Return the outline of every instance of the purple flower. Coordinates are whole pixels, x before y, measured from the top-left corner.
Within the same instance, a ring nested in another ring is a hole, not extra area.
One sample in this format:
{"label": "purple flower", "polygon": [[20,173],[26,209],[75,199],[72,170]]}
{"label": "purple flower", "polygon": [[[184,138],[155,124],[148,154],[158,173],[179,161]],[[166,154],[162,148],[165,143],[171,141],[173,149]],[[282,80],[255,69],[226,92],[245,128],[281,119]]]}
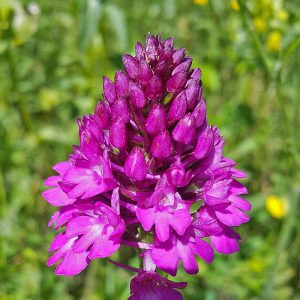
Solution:
{"label": "purple flower", "polygon": [[91,259],[108,257],[119,249],[121,241],[121,237],[125,230],[125,225],[119,214],[118,193],[117,188],[112,195],[112,207],[100,202],[93,204],[81,203],[77,205],[72,205],[62,210],[56,217],[57,229],[63,226],[66,230],[62,233],[59,233],[51,244],[49,251],[57,251],[47,260],[47,265],[51,266],[56,262],[60,261],[56,270],[56,275],[64,275],[68,276],[75,275],[82,271],[87,265]]}
{"label": "purple flower", "polygon": [[167,182],[166,177],[163,177],[157,184],[155,191],[148,199],[142,199],[141,203],[139,203],[137,210],[137,216],[145,230],[149,231],[155,223],[155,232],[159,240],[163,242],[169,239],[170,233],[170,227],[180,235],[183,235],[188,227],[191,223],[191,218],[189,210],[189,204],[182,200],[179,194],[175,192],[174,187]]}
{"label": "purple flower", "polygon": [[132,295],[127,300],[143,300],[147,299],[160,300],[183,300],[182,294],[175,289],[181,289],[186,287],[186,282],[173,282],[165,278],[161,277],[158,273],[152,272],[147,272],[142,270],[131,280],[130,289]]}
{"label": "purple flower", "polygon": [[61,187],[70,198],[78,198],[85,199],[107,191],[111,190],[116,187],[116,183],[113,177],[109,162],[106,157],[98,156],[100,157],[95,156],[90,160],[83,160],[77,163],[66,171],[60,183]]}
{"label": "purple flower", "polygon": [[82,271],[92,259],[108,257],[117,251],[122,245],[139,248],[144,261],[144,267],[131,282],[131,299],[183,299],[176,288],[183,288],[186,284],[172,282],[160,276],[155,269],[159,269],[175,277],[180,262],[187,273],[195,275],[198,271],[197,256],[209,264],[213,261],[215,250],[226,255],[239,250],[239,236],[233,229],[250,220],[246,213],[252,206],[241,196],[248,191],[237,179],[247,176],[235,168],[235,162],[223,156],[224,141],[217,128],[208,123],[206,112],[206,102],[202,96],[203,92],[200,69],[191,69],[192,61],[183,48],[175,49],[172,39],[163,40],[159,37],[148,35],[144,46],[137,42],[134,57],[128,54],[123,55],[124,70],[117,71],[113,80],[103,77],[103,100],[99,101],[93,114],[78,120],[79,136],[79,146],[75,146],[68,160],[52,167],[58,174],[47,179],[44,183],[51,188],[42,193],[47,202],[60,208],[51,218],[49,225],[54,225],[56,230],[61,230],[52,243],[50,251],[55,253],[48,259],[48,265],[57,264],[56,275],[75,275]]}
{"label": "purple flower", "polygon": [[45,191],[42,194],[46,201],[50,204],[54,206],[63,206],[71,204],[75,202],[77,200],[70,197],[64,192],[60,189],[59,182],[61,182],[62,178],[66,172],[71,166],[69,162],[61,162],[56,164],[53,168],[58,174],[57,176],[51,176],[45,181],[45,185],[48,186],[52,187],[52,188]]}
{"label": "purple flower", "polygon": [[166,241],[162,243],[159,239],[156,239],[154,246],[151,252],[152,259],[158,268],[159,268],[173,276],[176,276],[179,260],[182,262],[183,267],[187,273],[192,274],[198,273],[198,265],[195,256],[198,256],[208,263],[212,262],[214,257],[214,253],[213,249],[208,242],[205,241],[196,235],[194,228],[191,226],[187,230],[185,235],[181,236],[175,233]]}

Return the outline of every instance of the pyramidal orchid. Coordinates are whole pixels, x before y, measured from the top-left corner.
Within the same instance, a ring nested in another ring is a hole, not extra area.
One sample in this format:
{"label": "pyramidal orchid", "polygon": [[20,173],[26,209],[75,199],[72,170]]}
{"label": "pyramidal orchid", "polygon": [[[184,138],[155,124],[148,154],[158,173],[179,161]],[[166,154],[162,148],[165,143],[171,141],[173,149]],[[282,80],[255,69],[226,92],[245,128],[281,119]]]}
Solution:
{"label": "pyramidal orchid", "polygon": [[218,128],[209,124],[206,115],[206,102],[202,94],[201,69],[191,69],[192,60],[182,48],[176,49],[171,38],[164,40],[157,36],[148,35],[144,46],[137,42],[134,56],[127,54],[123,56],[124,70],[117,71],[113,80],[103,77],[103,99],[99,101],[93,113],[78,120],[79,136],[79,145],[75,146],[67,161],[56,164],[53,168],[58,175],[48,177],[45,183],[50,188],[42,193],[48,203],[60,208],[52,217],[49,224],[59,231],[49,250],[52,254],[46,263],[50,266],[57,263],[55,274],[69,276],[76,275],[86,268],[92,259],[108,257],[125,247],[137,248],[143,263],[142,269],[126,268],[137,273],[131,282],[131,294],[128,299],[183,299],[178,289],[186,287],[186,283],[174,282],[160,275],[158,269],[175,277],[180,263],[187,273],[195,275],[198,271],[197,257],[210,264],[213,260],[215,251],[224,254],[238,252],[240,236],[233,229],[250,220],[246,213],[252,207],[241,195],[246,194],[248,190],[237,180],[246,176],[244,172],[235,169],[235,162],[223,156],[224,139],[220,135]]}

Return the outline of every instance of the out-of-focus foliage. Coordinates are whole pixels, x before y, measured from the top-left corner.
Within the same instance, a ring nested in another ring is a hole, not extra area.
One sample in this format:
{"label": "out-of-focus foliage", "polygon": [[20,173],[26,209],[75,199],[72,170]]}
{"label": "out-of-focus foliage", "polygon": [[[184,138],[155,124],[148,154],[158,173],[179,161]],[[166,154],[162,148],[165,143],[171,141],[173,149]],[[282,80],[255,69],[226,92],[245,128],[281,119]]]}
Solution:
{"label": "out-of-focus foliage", "polygon": [[[252,203],[251,222],[241,227],[243,239],[240,253],[227,257],[219,255],[211,266],[200,262],[200,272],[195,278],[180,272],[179,279],[191,282],[185,292],[185,299],[225,300],[230,299],[268,299],[283,300],[300,298],[300,226],[299,222],[300,196],[300,133],[300,102],[299,98],[300,68],[300,9],[298,0],[283,1],[277,0],[206,0],[125,0],[42,0],[34,2],[25,0],[0,0],[0,233],[0,300],[47,299],[127,299],[130,274],[100,260],[94,261],[81,275],[71,278],[56,277],[52,269],[46,268],[47,250],[54,233],[45,225],[53,211],[40,196],[43,186],[42,180],[50,174],[50,168],[55,162],[65,160],[76,140],[76,119],[83,114],[91,113],[101,93],[101,75],[111,75],[121,66],[121,54],[126,51],[131,53],[135,42],[149,32],[167,37],[174,36],[177,45],[186,47],[193,58],[195,67],[201,67],[203,72],[204,94],[207,99],[210,122],[218,125],[227,140],[226,153],[239,162],[239,167],[248,172],[249,199]],[[133,265],[138,264],[133,254],[129,251],[116,258]]]}

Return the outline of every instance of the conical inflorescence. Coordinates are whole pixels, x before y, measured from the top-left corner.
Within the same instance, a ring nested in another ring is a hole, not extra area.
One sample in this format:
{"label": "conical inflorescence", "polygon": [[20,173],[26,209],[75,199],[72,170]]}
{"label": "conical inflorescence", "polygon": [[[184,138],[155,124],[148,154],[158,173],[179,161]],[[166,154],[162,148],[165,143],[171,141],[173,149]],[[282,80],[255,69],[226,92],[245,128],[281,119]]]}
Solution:
{"label": "conical inflorescence", "polygon": [[157,297],[152,299],[183,299],[176,289],[185,287],[185,283],[175,283],[160,276],[155,270],[159,269],[175,277],[180,262],[187,273],[195,275],[198,271],[197,256],[209,264],[213,261],[215,251],[228,255],[239,250],[239,236],[233,229],[250,219],[245,213],[251,209],[251,205],[240,196],[248,192],[237,179],[245,177],[245,173],[235,169],[235,162],[222,154],[224,142],[217,127],[209,125],[206,116],[206,102],[202,95],[201,69],[191,69],[192,60],[182,48],[176,49],[171,38],[166,40],[149,35],[144,46],[137,42],[134,57],[128,54],[123,56],[124,71],[116,71],[114,80],[103,77],[103,100],[99,101],[93,114],[78,120],[80,142],[67,161],[56,164],[53,168],[58,174],[48,178],[45,183],[50,188],[42,194],[51,205],[61,207],[51,218],[50,224],[60,231],[50,246],[52,255],[46,263],[50,266],[57,263],[56,274],[69,276],[79,274],[92,259],[109,257],[122,246],[139,248],[145,265],[132,281],[130,299],[143,299],[147,296]]}

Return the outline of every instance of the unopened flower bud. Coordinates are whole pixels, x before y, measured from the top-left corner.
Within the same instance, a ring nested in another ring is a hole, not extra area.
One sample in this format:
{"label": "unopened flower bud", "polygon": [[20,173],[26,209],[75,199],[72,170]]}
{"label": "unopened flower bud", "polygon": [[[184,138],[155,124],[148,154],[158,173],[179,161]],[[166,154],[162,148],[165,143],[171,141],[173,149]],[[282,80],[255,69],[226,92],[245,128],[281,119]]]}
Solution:
{"label": "unopened flower bud", "polygon": [[123,120],[123,122],[127,123],[130,119],[130,115],[129,110],[126,99],[122,97],[119,97],[112,105],[111,111],[112,119],[114,120],[118,119],[118,118]]}
{"label": "unopened flower bud", "polygon": [[188,84],[188,85],[185,91],[187,99],[188,108],[191,109],[193,109],[194,108],[196,103],[199,101],[200,97],[200,93],[202,89],[198,81],[195,80],[191,80]]}
{"label": "unopened flower bud", "polygon": [[133,106],[137,108],[143,108],[146,104],[147,100],[143,91],[138,84],[135,83],[131,81],[129,84],[129,90],[130,100]]}
{"label": "unopened flower bud", "polygon": [[190,114],[185,115],[184,118],[179,121],[174,130],[172,134],[173,137],[175,141],[179,142],[179,143],[187,145],[188,144],[194,139],[196,128],[196,122],[194,117],[189,113]]}
{"label": "unopened flower bud", "polygon": [[138,75],[138,67],[139,65],[137,59],[128,54],[124,54],[126,55],[123,55],[123,64],[125,68],[127,74],[130,79],[136,79]]}
{"label": "unopened flower bud", "polygon": [[117,71],[115,75],[115,86],[117,94],[123,97],[127,97],[128,93],[129,85],[129,81],[127,76],[124,72],[120,71]]}
{"label": "unopened flower bud", "polygon": [[103,89],[104,97],[109,103],[113,103],[116,98],[116,92],[114,83],[107,77],[105,75],[103,78]]}
{"label": "unopened flower bud", "polygon": [[127,141],[126,142],[127,137],[126,130],[126,126],[125,122],[121,119],[117,119],[117,120],[113,122],[110,128],[110,141],[113,146],[119,149],[124,149],[126,145]]}
{"label": "unopened flower bud", "polygon": [[179,120],[184,116],[187,108],[186,97],[184,90],[183,92],[179,93],[173,101],[169,110],[168,114],[168,118],[169,122],[171,122]]}
{"label": "unopened flower bud", "polygon": [[149,82],[152,77],[153,77],[153,73],[146,62],[147,61],[141,60],[139,64],[138,75],[138,79],[139,83],[144,85]]}
{"label": "unopened flower bud", "polygon": [[187,72],[190,68],[192,63],[192,59],[190,58],[185,59],[182,63],[181,63],[173,70],[172,75],[173,75],[179,72]]}
{"label": "unopened flower bud", "polygon": [[201,76],[201,70],[198,68],[195,69],[194,68],[191,74],[191,79],[198,81],[200,80]]}
{"label": "unopened flower bud", "polygon": [[151,100],[159,100],[162,96],[163,89],[163,85],[162,81],[159,76],[154,75],[151,79],[147,84],[145,92],[146,97],[150,99]]}
{"label": "unopened flower bud", "polygon": [[110,119],[110,115],[107,109],[103,103],[101,102],[103,101],[99,101],[97,104],[95,111],[95,116],[97,119],[99,125],[102,129],[106,129],[109,127]]}
{"label": "unopened flower bud", "polygon": [[142,151],[139,147],[134,147],[136,148],[133,148],[126,160],[125,165],[125,174],[129,177],[134,180],[141,181],[145,179],[147,171],[147,166],[144,155]]}
{"label": "unopened flower bud", "polygon": [[136,43],[135,49],[135,53],[138,60],[141,60],[144,56],[144,50],[142,44],[138,42],[139,43]]}
{"label": "unopened flower bud", "polygon": [[197,159],[201,159],[207,156],[209,153],[213,145],[214,138],[213,136],[213,132],[210,126],[207,126],[198,137],[198,141],[194,151],[194,155]]}
{"label": "unopened flower bud", "polygon": [[197,105],[192,113],[192,116],[195,118],[196,122],[196,128],[197,128],[201,127],[206,119],[206,103],[204,99],[201,99],[199,103]]}
{"label": "unopened flower bud", "polygon": [[162,105],[158,104],[155,104],[151,109],[148,116],[146,124],[146,128],[147,132],[151,134],[155,134],[160,131],[166,128],[166,118],[164,109]]}
{"label": "unopened flower bud", "polygon": [[153,141],[150,149],[151,153],[155,158],[162,159],[168,158],[172,153],[174,149],[169,132],[167,130],[163,130],[156,135]]}
{"label": "unopened flower bud", "polygon": [[176,50],[175,50],[172,57],[173,61],[174,66],[175,65],[178,65],[183,58],[185,54],[185,50],[184,48],[180,48]]}
{"label": "unopened flower bud", "polygon": [[192,176],[191,177],[191,172],[186,172],[184,167],[181,162],[176,162],[175,164],[171,166],[167,173],[167,177],[169,181],[170,182],[175,186],[182,187],[186,186],[189,182]]}
{"label": "unopened flower bud", "polygon": [[175,74],[167,81],[166,88],[168,92],[173,93],[177,92],[179,90],[185,85],[187,77],[187,73],[185,72],[179,72]]}

